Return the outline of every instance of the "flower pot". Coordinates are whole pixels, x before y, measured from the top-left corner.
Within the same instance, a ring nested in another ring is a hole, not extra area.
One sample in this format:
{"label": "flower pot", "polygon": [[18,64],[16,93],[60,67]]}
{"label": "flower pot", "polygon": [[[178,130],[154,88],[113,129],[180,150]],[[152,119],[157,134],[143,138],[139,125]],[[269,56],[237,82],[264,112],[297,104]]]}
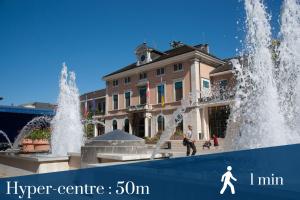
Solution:
{"label": "flower pot", "polygon": [[22,141],[22,145],[31,144],[33,143],[32,139],[23,139]]}
{"label": "flower pot", "polygon": [[49,145],[49,143],[48,139],[35,139],[34,141],[33,139],[33,144],[36,145]]}
{"label": "flower pot", "polygon": [[51,150],[50,149],[50,145],[48,144],[37,144],[39,145],[34,145],[34,150],[37,152],[43,151],[43,152]]}
{"label": "flower pot", "polygon": [[35,149],[33,144],[24,144],[22,147],[22,151],[25,152],[34,152]]}
{"label": "flower pot", "polygon": [[23,139],[22,142],[22,151],[25,152],[32,152],[34,151],[34,147],[32,139]]}
{"label": "flower pot", "polygon": [[49,151],[50,149],[50,147],[48,139],[35,139],[33,142],[34,146],[34,150],[37,152],[44,151]]}

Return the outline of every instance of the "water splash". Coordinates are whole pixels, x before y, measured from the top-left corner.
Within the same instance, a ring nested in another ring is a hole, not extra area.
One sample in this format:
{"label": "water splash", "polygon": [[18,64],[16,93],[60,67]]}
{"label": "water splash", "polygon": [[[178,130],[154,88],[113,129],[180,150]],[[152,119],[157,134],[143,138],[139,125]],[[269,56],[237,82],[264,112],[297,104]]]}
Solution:
{"label": "water splash", "polygon": [[[246,59],[236,60],[232,61],[237,79],[237,83],[235,101],[229,121],[225,146],[229,146],[234,149],[254,148],[289,144],[297,142],[297,138],[286,121],[283,111],[289,112],[282,105],[281,93],[278,88],[284,92],[288,91],[282,88],[284,82],[278,79],[279,70],[275,66],[275,59],[276,55],[272,48],[270,17],[267,13],[266,9],[261,0],[245,0],[246,20],[247,35],[246,36],[246,47],[245,51],[248,55]],[[286,74],[284,69],[280,69],[280,73]],[[289,82],[290,80],[284,80]]]}
{"label": "water splash", "polygon": [[18,148],[21,143],[22,139],[29,135],[32,131],[33,130],[38,129],[42,129],[50,127],[50,123],[52,119],[51,117],[45,116],[41,116],[33,118],[31,121],[30,121],[23,127],[15,140],[13,144],[13,149],[18,149]]}
{"label": "water splash", "polygon": [[181,106],[177,108],[175,112],[172,115],[172,116],[166,124],[168,124],[168,125],[161,135],[159,140],[156,145],[155,148],[152,153],[151,158],[152,159],[156,158],[155,157],[159,152],[161,147],[165,142],[169,140],[177,126],[183,121],[183,116],[188,108],[197,104],[198,100],[197,95],[199,92],[195,92],[197,93],[189,93],[186,97],[181,100]]}
{"label": "water splash", "polygon": [[298,105],[300,105],[300,87],[299,83],[300,79],[299,73],[300,67],[300,7],[299,3],[295,0],[285,0],[283,3],[281,13],[281,27],[279,35],[280,41],[278,44],[277,53],[278,57],[277,58],[276,73],[278,90],[280,99],[280,103],[281,109],[285,117],[287,124],[293,129],[300,128],[296,125],[300,123],[300,110]]}
{"label": "water splash", "polygon": [[3,135],[7,141],[10,147],[11,149],[13,145],[12,144],[9,138],[5,132],[1,130],[0,131],[0,135]]}
{"label": "water splash", "polygon": [[52,127],[51,144],[52,142],[52,154],[57,155],[67,155],[68,152],[80,152],[80,149],[83,142],[83,135],[84,137],[82,122],[81,124],[80,108],[79,93],[75,81],[76,77],[74,72],[68,72],[67,67],[64,63],[62,68],[60,82],[60,91],[58,99],[58,105],[55,117],[51,123]]}

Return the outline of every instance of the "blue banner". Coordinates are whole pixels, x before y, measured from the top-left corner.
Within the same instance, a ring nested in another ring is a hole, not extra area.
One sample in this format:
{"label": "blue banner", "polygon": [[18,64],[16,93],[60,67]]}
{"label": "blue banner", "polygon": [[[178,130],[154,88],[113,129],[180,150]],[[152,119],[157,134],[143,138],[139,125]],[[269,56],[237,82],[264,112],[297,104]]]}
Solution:
{"label": "blue banner", "polygon": [[300,161],[298,157],[300,150],[300,145],[291,145],[286,146],[231,152],[198,156],[141,162],[134,163],[61,172],[0,179],[0,199],[70,199],[74,200],[78,199],[82,200],[87,199],[134,199],[157,200],[164,199],[181,200],[196,199],[200,200],[231,199],[251,200],[270,199],[275,200],[300,199]]}

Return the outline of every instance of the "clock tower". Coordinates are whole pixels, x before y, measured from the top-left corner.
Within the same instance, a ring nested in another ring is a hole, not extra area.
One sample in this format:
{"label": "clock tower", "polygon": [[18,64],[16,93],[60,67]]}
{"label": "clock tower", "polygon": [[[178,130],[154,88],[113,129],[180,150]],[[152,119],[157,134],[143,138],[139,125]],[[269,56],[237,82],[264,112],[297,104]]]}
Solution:
{"label": "clock tower", "polygon": [[148,44],[144,43],[140,45],[135,49],[135,54],[137,58],[137,65],[142,65],[152,61],[151,56],[151,49],[146,45]]}

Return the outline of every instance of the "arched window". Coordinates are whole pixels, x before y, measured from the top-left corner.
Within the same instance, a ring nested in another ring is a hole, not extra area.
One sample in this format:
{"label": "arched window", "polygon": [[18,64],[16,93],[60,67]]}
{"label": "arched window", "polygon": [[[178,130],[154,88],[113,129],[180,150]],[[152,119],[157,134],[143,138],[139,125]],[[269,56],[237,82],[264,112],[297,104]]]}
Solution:
{"label": "arched window", "polygon": [[159,117],[158,115],[157,122],[158,128],[158,132],[161,132],[165,130],[165,125],[164,118],[161,114]]}
{"label": "arched window", "polygon": [[113,129],[114,130],[118,129],[117,128],[117,121],[115,120],[114,119],[112,123]]}
{"label": "arched window", "polygon": [[129,133],[129,119],[125,119],[124,122],[124,131]]}

